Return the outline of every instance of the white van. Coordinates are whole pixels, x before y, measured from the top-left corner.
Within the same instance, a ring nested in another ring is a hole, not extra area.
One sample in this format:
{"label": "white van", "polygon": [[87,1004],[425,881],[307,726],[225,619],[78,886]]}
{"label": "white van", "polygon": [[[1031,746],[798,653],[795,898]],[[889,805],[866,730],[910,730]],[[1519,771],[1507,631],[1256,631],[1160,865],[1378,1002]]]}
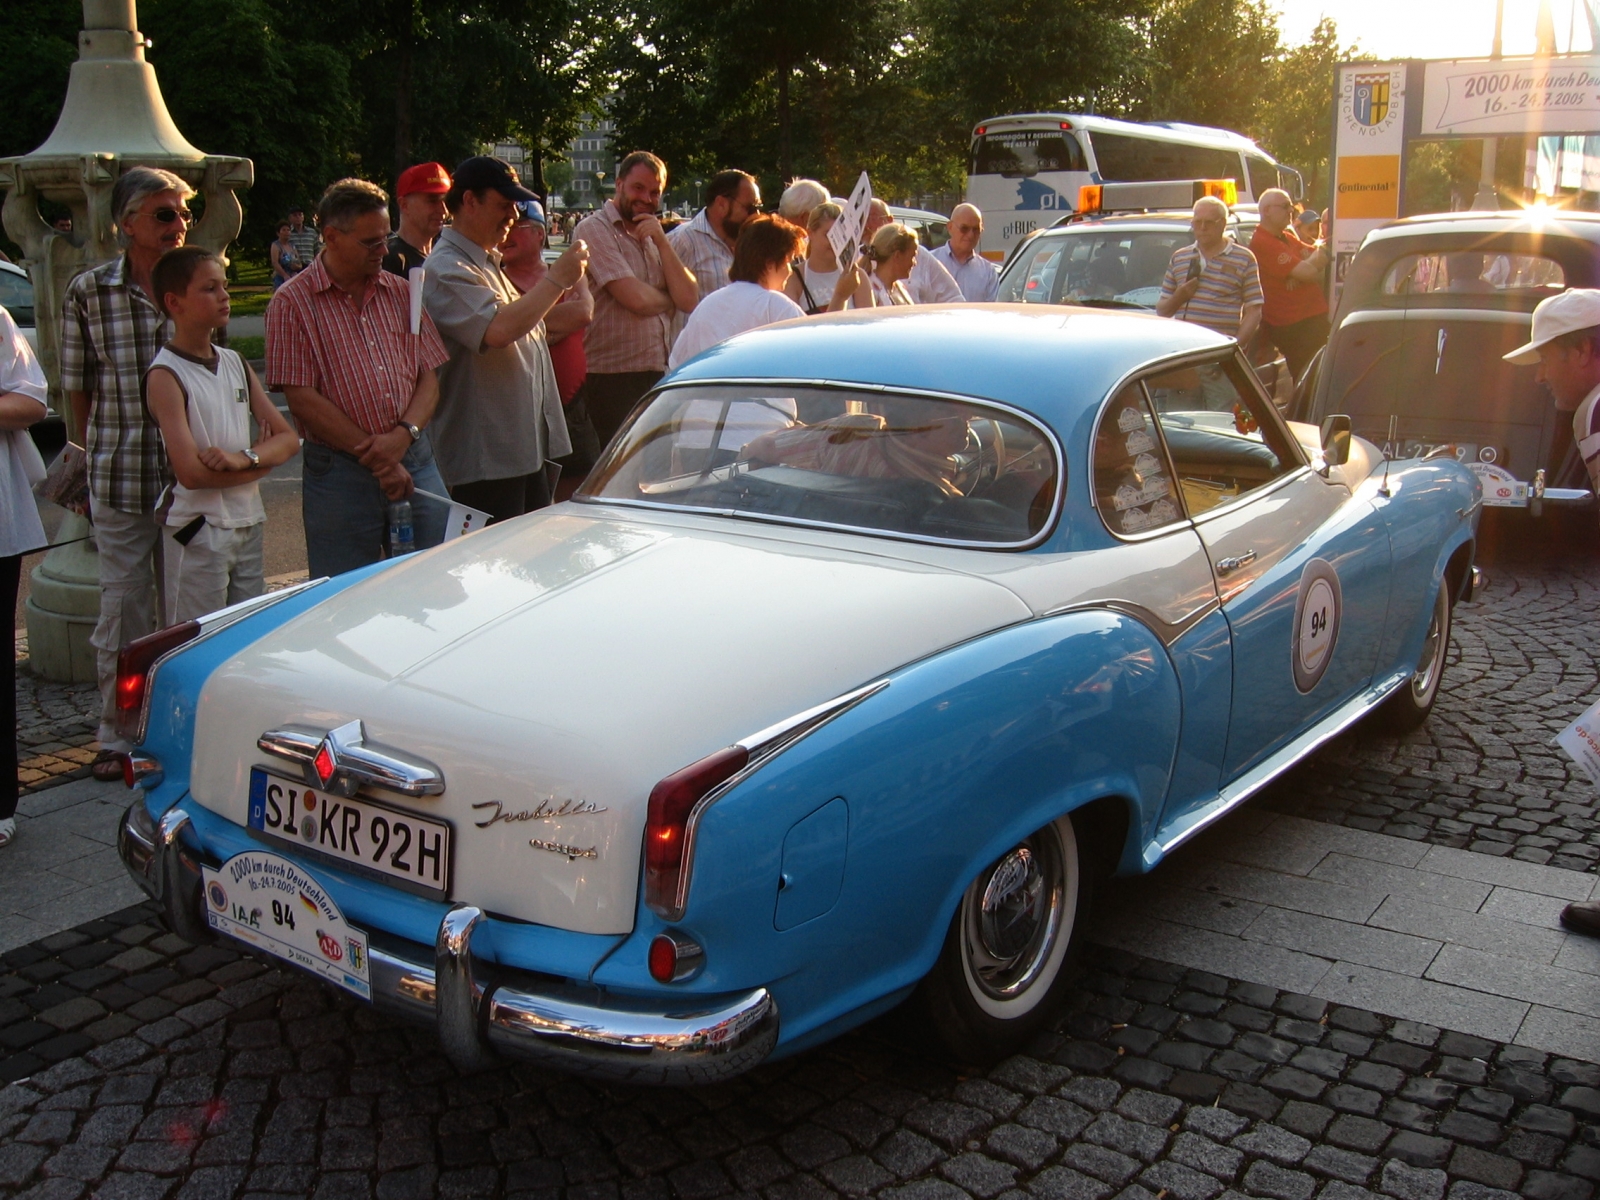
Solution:
{"label": "white van", "polygon": [[991,118],[974,128],[965,198],[983,213],[985,226],[980,250],[989,258],[1002,262],[1022,237],[1075,211],[1080,186],[1099,183],[1202,179],[1234,179],[1241,203],[1251,203],[1268,187],[1283,187],[1298,200],[1304,187],[1297,171],[1279,164],[1247,137],[1230,131],[1176,123],[1141,124],[1094,116],[1034,112]]}

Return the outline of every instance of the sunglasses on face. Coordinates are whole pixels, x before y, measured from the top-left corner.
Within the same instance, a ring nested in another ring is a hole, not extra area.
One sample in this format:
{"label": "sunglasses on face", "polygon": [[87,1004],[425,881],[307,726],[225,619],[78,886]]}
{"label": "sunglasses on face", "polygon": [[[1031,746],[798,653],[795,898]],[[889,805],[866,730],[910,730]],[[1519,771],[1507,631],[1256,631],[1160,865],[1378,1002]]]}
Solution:
{"label": "sunglasses on face", "polygon": [[169,207],[163,207],[155,210],[147,215],[163,225],[170,224],[180,220],[187,224],[193,221],[193,213],[187,208],[176,209]]}
{"label": "sunglasses on face", "polygon": [[1198,219],[1191,221],[1191,228],[1199,228],[1220,227],[1226,223],[1218,219]]}

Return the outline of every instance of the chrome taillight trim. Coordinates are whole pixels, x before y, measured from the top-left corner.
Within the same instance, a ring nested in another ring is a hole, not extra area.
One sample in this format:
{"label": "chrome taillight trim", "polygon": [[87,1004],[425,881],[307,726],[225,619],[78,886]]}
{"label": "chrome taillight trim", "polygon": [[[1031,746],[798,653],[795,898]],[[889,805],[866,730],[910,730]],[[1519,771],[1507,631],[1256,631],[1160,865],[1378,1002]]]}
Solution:
{"label": "chrome taillight trim", "polygon": [[[443,771],[434,763],[375,742],[367,742],[363,722],[358,719],[327,732],[297,725],[264,732],[258,739],[258,749],[298,765],[308,786],[348,797],[366,785],[413,797],[435,796],[445,792]],[[334,774],[324,783],[315,772],[314,760],[321,746],[328,745],[335,767]]]}
{"label": "chrome taillight trim", "polygon": [[323,576],[255,597],[198,618],[200,632],[194,637],[173,648],[155,660],[147,672],[144,697],[132,742],[136,745],[142,744],[146,738],[150,706],[157,674],[162,666],[176,654],[189,649],[241,619],[308,589],[327,582],[329,577]]}
{"label": "chrome taillight trim", "polygon": [[698,825],[706,809],[774,757],[821,727],[889,686],[889,679],[881,679],[852,690],[822,704],[803,711],[739,740],[734,744],[748,751],[749,759],[744,768],[710,791],[695,804],[686,822],[684,847],[677,890],[671,907],[649,905],[654,912],[669,921],[681,920],[685,914],[696,849]]}

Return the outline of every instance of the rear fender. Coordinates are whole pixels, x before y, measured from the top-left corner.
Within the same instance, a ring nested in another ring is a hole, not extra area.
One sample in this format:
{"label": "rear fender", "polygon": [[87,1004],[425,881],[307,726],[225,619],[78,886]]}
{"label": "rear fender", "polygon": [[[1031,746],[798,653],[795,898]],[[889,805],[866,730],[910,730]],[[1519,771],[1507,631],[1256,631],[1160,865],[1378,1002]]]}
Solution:
{"label": "rear fender", "polygon": [[[1120,613],[1089,610],[1028,622],[965,644],[891,674],[889,686],[800,742],[708,808],[699,828],[694,873],[683,929],[707,949],[705,969],[688,987],[714,994],[759,985],[774,986],[784,1018],[784,1043],[917,983],[935,962],[957,903],[971,879],[1020,840],[1069,811],[1109,798],[1128,812],[1124,841],[1137,847],[1153,834],[1170,778],[1181,718],[1178,681],[1163,645],[1147,627]],[[837,800],[847,806],[847,832],[838,843],[837,895],[820,915],[780,931],[775,920],[786,838],[797,822]],[[637,987],[645,949],[661,923],[641,904],[639,927],[595,977],[595,983]]]}
{"label": "rear fender", "polygon": [[[1420,655],[1437,592],[1449,573],[1455,599],[1461,596],[1474,547],[1474,520],[1482,489],[1474,475],[1451,460],[1421,460],[1403,467],[1391,463],[1388,477],[1390,497],[1383,510],[1390,532],[1393,560],[1392,586],[1378,675],[1412,668]],[[1381,468],[1372,478],[1382,477]]]}

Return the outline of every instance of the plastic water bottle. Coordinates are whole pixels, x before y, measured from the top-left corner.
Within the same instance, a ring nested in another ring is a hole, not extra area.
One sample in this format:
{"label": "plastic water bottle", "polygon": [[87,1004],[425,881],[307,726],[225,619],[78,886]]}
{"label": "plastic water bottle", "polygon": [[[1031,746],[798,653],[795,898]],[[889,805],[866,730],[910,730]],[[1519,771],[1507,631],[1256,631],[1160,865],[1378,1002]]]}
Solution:
{"label": "plastic water bottle", "polygon": [[412,506],[409,501],[402,500],[390,504],[388,508],[389,538],[389,556],[396,557],[413,552],[415,548]]}

